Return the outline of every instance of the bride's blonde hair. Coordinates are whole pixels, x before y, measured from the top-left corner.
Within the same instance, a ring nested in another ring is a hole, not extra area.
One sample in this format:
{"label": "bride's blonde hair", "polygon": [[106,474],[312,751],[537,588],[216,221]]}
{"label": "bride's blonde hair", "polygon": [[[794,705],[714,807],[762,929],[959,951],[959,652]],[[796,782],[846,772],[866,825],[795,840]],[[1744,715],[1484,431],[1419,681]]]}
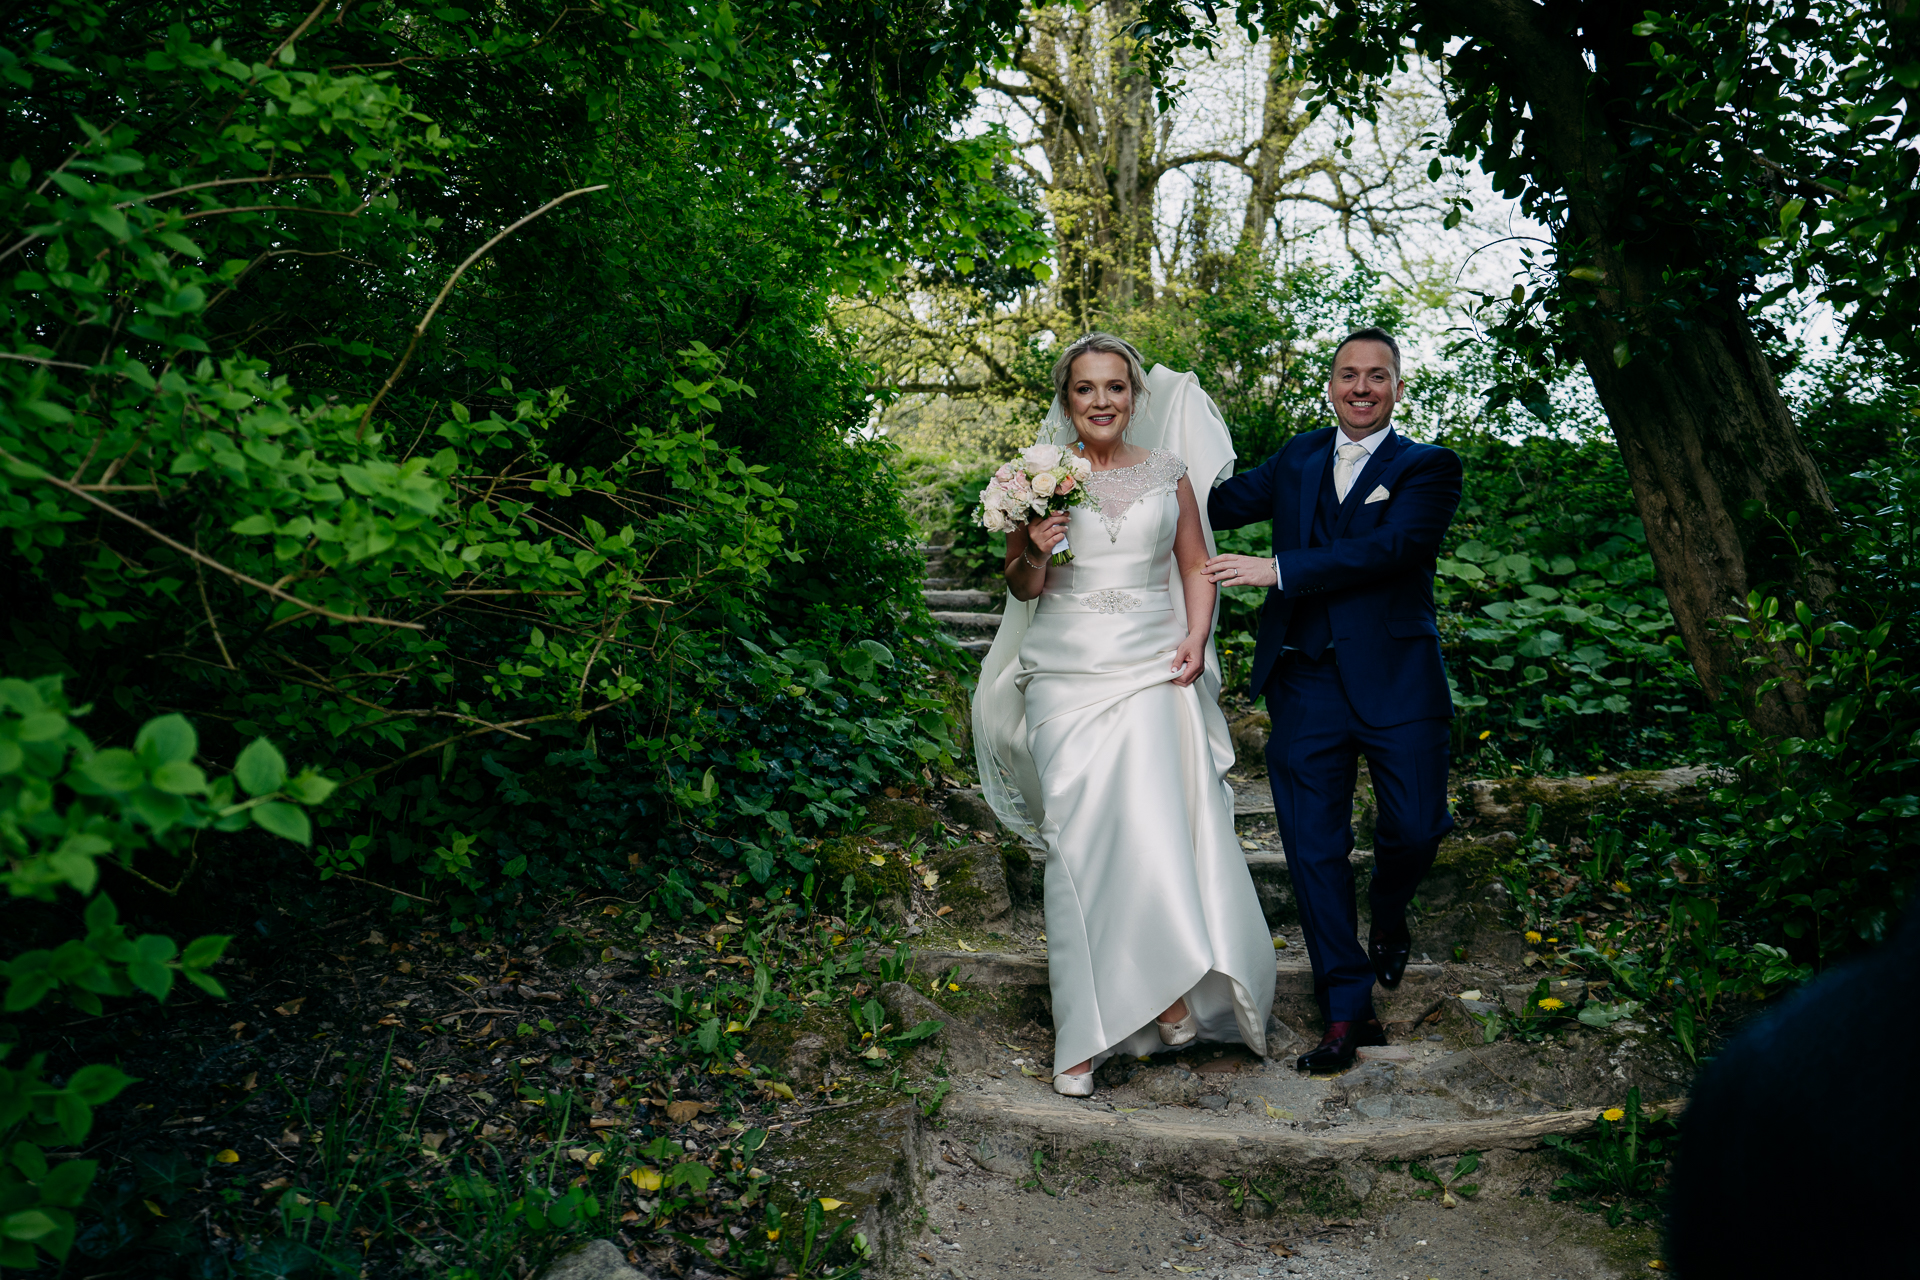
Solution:
{"label": "bride's blonde hair", "polygon": [[1057,397],[1064,410],[1067,400],[1067,389],[1074,361],[1085,354],[1102,353],[1120,355],[1127,364],[1136,409],[1145,402],[1149,394],[1141,356],[1135,347],[1121,338],[1105,332],[1094,332],[1079,338],[1065,349],[1055,364],[1052,375]]}

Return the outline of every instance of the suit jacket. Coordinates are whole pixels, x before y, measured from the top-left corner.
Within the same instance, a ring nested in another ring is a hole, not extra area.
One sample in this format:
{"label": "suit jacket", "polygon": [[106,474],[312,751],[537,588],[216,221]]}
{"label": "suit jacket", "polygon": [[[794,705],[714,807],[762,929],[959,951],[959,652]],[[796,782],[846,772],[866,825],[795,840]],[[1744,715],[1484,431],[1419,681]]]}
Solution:
{"label": "suit jacket", "polygon": [[[1410,441],[1396,431],[1373,453],[1331,520],[1332,544],[1309,546],[1314,513],[1338,433],[1337,426],[1298,435],[1258,468],[1223,482],[1208,497],[1211,526],[1227,530],[1270,518],[1283,589],[1270,589],[1262,611],[1252,679],[1254,693],[1262,691],[1281,651],[1295,602],[1325,592],[1337,660],[1352,708],[1364,722],[1377,728],[1452,715],[1453,709],[1439,643],[1432,587],[1437,551],[1461,497],[1463,469],[1459,457],[1447,448]],[[1390,496],[1370,503],[1365,499],[1381,488]]]}

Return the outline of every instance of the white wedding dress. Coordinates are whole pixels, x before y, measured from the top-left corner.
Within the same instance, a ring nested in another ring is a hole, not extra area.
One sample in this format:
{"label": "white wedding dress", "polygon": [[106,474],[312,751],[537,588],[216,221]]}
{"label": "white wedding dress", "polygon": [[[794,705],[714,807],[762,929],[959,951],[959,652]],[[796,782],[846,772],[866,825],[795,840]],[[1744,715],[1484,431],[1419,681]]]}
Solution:
{"label": "white wedding dress", "polygon": [[[1179,514],[1175,485],[1190,469],[1177,453],[1156,448],[1137,466],[1096,473],[1087,486],[1088,502],[1070,511],[1071,563],[1050,568],[1039,600],[1009,603],[1007,622],[983,666],[975,731],[985,792],[1003,818],[1046,852],[1045,907],[1057,1073],[1086,1060],[1164,1050],[1153,1021],[1161,1011],[1184,996],[1206,1041],[1243,1043],[1262,1055],[1275,978],[1273,945],[1233,825],[1231,792],[1224,779],[1234,757],[1218,697],[1217,661],[1209,645],[1207,674],[1186,689],[1173,685],[1170,660],[1185,631],[1185,606],[1172,551]],[[1218,412],[1191,377],[1156,368],[1149,377],[1151,415],[1131,434],[1206,454],[1191,473],[1203,513],[1207,490],[1230,471],[1232,456]]]}

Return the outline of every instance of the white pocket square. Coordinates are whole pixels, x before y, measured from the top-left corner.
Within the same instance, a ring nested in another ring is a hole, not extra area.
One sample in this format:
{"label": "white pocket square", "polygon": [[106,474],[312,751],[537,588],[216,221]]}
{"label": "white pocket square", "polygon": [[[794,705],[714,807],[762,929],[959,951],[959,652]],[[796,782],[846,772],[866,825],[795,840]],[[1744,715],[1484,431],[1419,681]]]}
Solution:
{"label": "white pocket square", "polygon": [[1390,492],[1383,486],[1377,486],[1368,496],[1362,505],[1389,500]]}

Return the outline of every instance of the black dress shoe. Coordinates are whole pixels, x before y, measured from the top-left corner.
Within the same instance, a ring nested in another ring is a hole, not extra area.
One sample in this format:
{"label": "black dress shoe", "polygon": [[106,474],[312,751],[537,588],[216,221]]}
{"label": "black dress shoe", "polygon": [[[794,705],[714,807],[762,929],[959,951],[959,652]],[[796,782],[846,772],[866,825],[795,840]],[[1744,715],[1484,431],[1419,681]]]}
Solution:
{"label": "black dress shoe", "polygon": [[1396,988],[1403,979],[1410,959],[1411,941],[1409,929],[1403,923],[1397,927],[1371,933],[1369,948],[1370,961],[1380,984],[1387,989]]}
{"label": "black dress shoe", "polygon": [[1352,1064],[1360,1047],[1386,1045],[1384,1028],[1376,1021],[1343,1021],[1330,1023],[1322,1041],[1316,1048],[1301,1056],[1296,1063],[1297,1070],[1304,1072],[1326,1072],[1344,1070]]}

